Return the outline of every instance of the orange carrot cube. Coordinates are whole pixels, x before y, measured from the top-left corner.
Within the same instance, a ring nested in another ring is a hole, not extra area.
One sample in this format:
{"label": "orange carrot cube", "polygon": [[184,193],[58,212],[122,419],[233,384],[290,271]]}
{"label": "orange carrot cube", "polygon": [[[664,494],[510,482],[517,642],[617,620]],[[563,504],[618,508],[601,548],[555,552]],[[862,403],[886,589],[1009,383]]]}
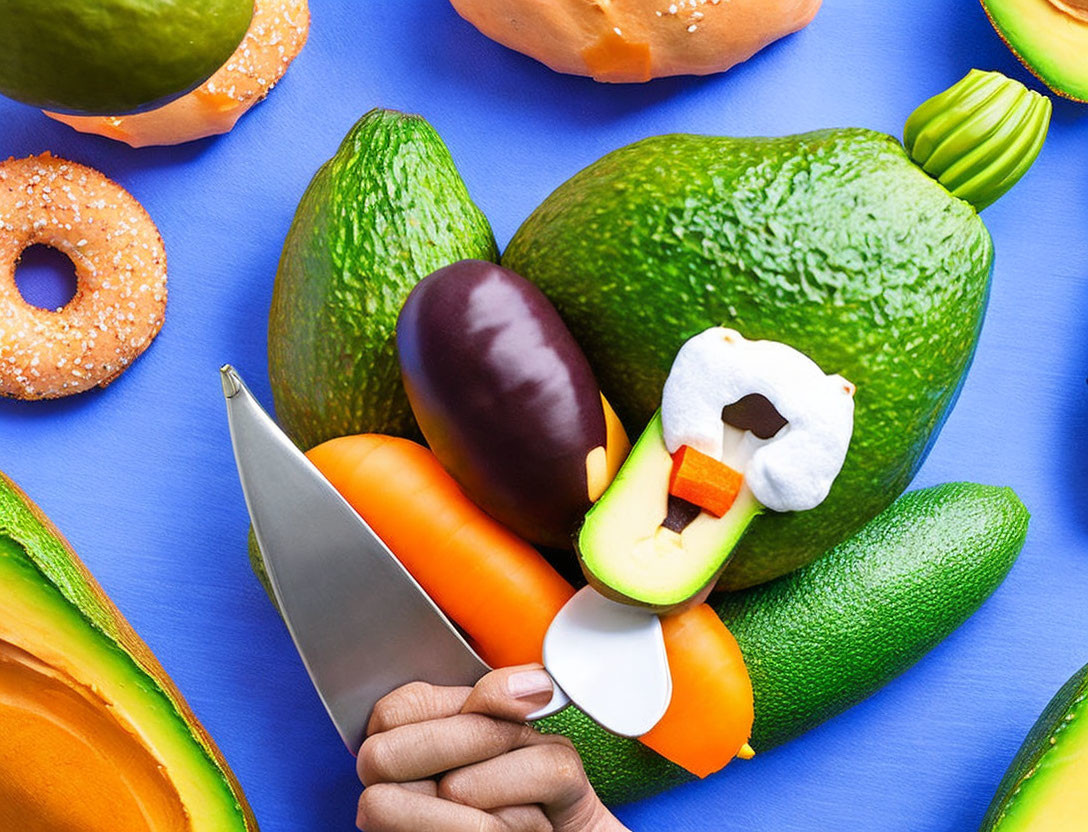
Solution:
{"label": "orange carrot cube", "polygon": [[673,454],[673,465],[670,476],[669,493],[696,505],[717,517],[721,517],[729,511],[739,493],[743,480],[742,474],[724,463],[685,444]]}

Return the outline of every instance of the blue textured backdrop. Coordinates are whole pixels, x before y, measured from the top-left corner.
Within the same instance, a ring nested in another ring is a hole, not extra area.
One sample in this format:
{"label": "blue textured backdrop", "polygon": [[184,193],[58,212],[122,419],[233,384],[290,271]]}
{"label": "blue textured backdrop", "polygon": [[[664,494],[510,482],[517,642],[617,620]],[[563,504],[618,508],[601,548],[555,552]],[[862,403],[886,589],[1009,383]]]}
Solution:
{"label": "blue textured backdrop", "polygon": [[[234,766],[264,828],[296,832],[352,829],[357,788],[351,760],[323,713],[279,620],[249,570],[245,555],[246,517],[230,454],[216,367],[226,359],[238,364],[267,403],[265,320],[279,250],[299,195],[357,117],[376,104],[423,112],[444,135],[473,193],[504,244],[526,215],[561,181],[608,150],[646,135],[675,131],[774,135],[828,126],[868,126],[897,134],[913,106],[976,67],[1000,69],[1039,88],[1006,51],[975,2],[832,0],[808,30],[781,42],[727,75],[617,88],[559,76],[482,38],[441,0],[314,0],[311,41],[280,87],[229,136],[178,148],[135,151],[107,140],[77,135],[26,107],[0,100],[0,156],[51,151],[101,169],[135,193],[158,223],[168,248],[171,292],[166,327],[148,354],[111,388],[51,404],[0,403],[0,464],[56,521],[175,678]],[[975,365],[957,407],[919,478],[920,485],[960,478],[1014,486],[1034,513],[1029,543],[1008,581],[971,621],[905,676],[862,705],[781,750],[620,812],[633,829],[960,830],[975,828],[1001,774],[1034,717],[1061,682],[1088,657],[1088,490],[1085,485],[1088,342],[1081,332],[1088,304],[1088,107],[1057,101],[1051,137],[1037,166],[1013,192],[984,214],[999,251],[992,302]]]}

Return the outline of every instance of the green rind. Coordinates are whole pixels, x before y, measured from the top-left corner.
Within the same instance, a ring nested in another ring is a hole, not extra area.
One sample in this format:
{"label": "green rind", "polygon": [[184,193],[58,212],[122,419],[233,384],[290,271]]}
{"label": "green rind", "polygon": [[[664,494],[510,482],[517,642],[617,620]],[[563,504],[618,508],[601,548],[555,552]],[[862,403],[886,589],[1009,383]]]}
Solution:
{"label": "green rind", "polygon": [[307,449],[337,436],[368,432],[414,437],[419,433],[401,382],[394,338],[396,319],[411,287],[434,270],[462,259],[498,260],[490,223],[473,203],[444,142],[422,117],[378,109],[364,115],[346,136],[335,156],[322,166],[303,195],[285,243],[278,270],[269,321],[269,370],[279,423],[300,446]]}
{"label": "green rind", "polygon": [[[99,646],[105,661],[129,675],[145,697],[156,702],[155,710],[176,726],[178,736],[189,742],[203,765],[215,773],[210,785],[232,821],[231,830],[257,830],[256,825],[240,791],[236,791],[227,772],[221,767],[210,740],[185,703],[158,681],[165,674],[143,644],[74,557],[67,543],[55,528],[10,480],[0,473],[0,553],[4,569],[19,575],[19,582],[30,582],[43,594],[55,599],[57,614],[70,616],[83,622],[91,639]],[[3,591],[18,591],[12,584]],[[44,615],[47,603],[41,606]]]}
{"label": "green rind", "polygon": [[[616,563],[619,552],[609,530],[617,521],[612,519],[613,502],[626,496],[627,490],[642,487],[642,461],[646,455],[656,453],[666,454],[660,410],[639,438],[607,490],[588,512],[575,540],[575,549],[588,582],[606,596],[625,603],[633,603],[660,613],[676,612],[685,607],[708,586],[716,581],[736,545],[760,509],[757,503],[742,515],[735,511],[728,515],[729,525],[723,524],[719,539],[720,549],[708,555],[705,568],[690,585],[670,587],[667,582],[669,576],[662,576],[652,587],[636,586],[624,579],[622,562]],[[667,489],[667,484],[661,483],[662,493]]]}
{"label": "green rind", "polygon": [[[1088,103],[1088,65],[1083,64],[1083,56],[1088,50],[1088,21],[1084,25],[1084,34],[1081,55],[1074,54],[1072,69],[1060,60],[1044,17],[1040,20],[1033,20],[1020,14],[1012,5],[1008,5],[1002,0],[981,0],[981,4],[991,24],[1002,40],[1018,60],[1034,75],[1059,96],[1081,103]],[[1040,6],[1040,15],[1051,14],[1050,0],[1034,0]],[[1082,60],[1080,68],[1075,63],[1078,57]]]}
{"label": "green rind", "polygon": [[199,86],[226,62],[246,34],[253,12],[252,0],[6,0],[0,2],[0,94],[48,110],[85,114],[118,115],[157,107]]}
{"label": "green rind", "polygon": [[980,832],[995,832],[1023,792],[1025,786],[1036,772],[1039,765],[1048,754],[1058,753],[1059,737],[1074,719],[1088,719],[1088,666],[1084,666],[1072,676],[1051,700],[1031,729],[1005,774],[989,807],[980,828]]}
{"label": "green rind", "polygon": [[614,806],[651,796],[696,779],[693,775],[661,756],[638,741],[617,736],[606,731],[576,707],[571,706],[558,713],[533,724],[535,728],[545,733],[564,735],[572,741],[579,752],[587,775],[597,794],[606,805]]}
{"label": "green rind", "polygon": [[254,530],[251,525],[247,537],[247,553],[251,568],[273,605],[278,609],[278,605],[265,564],[263,554],[260,549]]}
{"label": "green rind", "polygon": [[866,130],[845,128],[776,139],[739,139],[678,135],[650,138],[605,156],[558,188],[522,225],[505,253],[504,264],[537,283],[552,300],[587,355],[604,390],[626,424],[637,433],[659,405],[662,386],[676,352],[686,339],[710,326],[727,324],[750,338],[784,341],[810,356],[828,372],[839,372],[857,385],[855,431],[846,464],[824,505],[809,512],[761,515],[752,524],[722,576],[725,588],[738,589],[764,582],[808,563],[878,514],[907,487],[953,403],[972,358],[987,299],[993,244],[977,213],[921,170],[892,137]]}
{"label": "green rind", "polygon": [[[1028,512],[1010,489],[957,482],[909,493],[858,533],[816,562],[769,585],[722,597],[713,605],[740,643],[752,678],[756,712],[752,743],[758,753],[795,737],[857,703],[903,672],[971,615],[1000,584],[1020,551],[1028,524]],[[567,734],[580,750],[592,783],[608,804],[616,804],[655,794],[694,778],[635,741],[611,736],[574,707],[537,724],[543,731]]]}

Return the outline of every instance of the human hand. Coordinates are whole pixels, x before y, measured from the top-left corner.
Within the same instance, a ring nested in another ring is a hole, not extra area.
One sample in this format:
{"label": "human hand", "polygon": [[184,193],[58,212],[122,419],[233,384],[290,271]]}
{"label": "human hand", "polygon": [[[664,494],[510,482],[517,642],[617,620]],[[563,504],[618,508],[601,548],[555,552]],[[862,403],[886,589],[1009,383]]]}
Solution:
{"label": "human hand", "polygon": [[567,738],[540,734],[524,723],[527,716],[550,702],[553,682],[538,664],[494,670],[472,687],[440,687],[418,682],[401,687],[378,702],[368,725],[368,737],[359,752],[357,770],[365,789],[358,804],[357,825],[366,832],[628,832],[604,806],[588,782],[579,755]]}

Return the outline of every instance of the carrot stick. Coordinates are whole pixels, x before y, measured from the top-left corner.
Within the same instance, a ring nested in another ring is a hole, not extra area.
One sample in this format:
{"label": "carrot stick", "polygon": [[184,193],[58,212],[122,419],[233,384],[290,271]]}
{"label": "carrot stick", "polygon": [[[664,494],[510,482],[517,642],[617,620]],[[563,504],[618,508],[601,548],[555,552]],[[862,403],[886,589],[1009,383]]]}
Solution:
{"label": "carrot stick", "polygon": [[667,713],[650,732],[640,739],[645,745],[699,777],[705,777],[721,769],[747,745],[754,718],[753,695],[751,682],[738,643],[709,605],[702,604],[678,615],[662,617],[662,624],[673,683],[673,696]]}
{"label": "carrot stick", "polygon": [[[466,632],[484,659],[494,667],[539,662],[548,625],[575,591],[538,552],[472,503],[429,450],[411,441],[386,436],[362,435],[330,440],[306,454],[387,545],[444,612]],[[752,688],[737,642],[709,606],[704,604],[662,621],[673,682],[673,695],[667,714],[642,740],[647,746],[701,778],[725,766],[747,742],[753,721]]]}
{"label": "carrot stick", "polygon": [[408,440],[374,435],[362,435],[331,440],[311,450],[307,455],[387,545],[444,612],[464,630],[479,647],[482,657],[494,667],[540,662],[543,640],[551,621],[575,591],[532,546],[495,521],[468,498],[428,449]]}

